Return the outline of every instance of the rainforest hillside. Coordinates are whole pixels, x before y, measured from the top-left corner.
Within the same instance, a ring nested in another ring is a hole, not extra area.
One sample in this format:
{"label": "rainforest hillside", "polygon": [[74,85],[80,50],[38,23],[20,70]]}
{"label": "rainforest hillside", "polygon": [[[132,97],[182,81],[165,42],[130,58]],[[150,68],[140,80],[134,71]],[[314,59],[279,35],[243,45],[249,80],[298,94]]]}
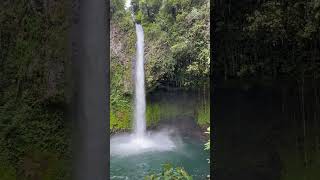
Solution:
{"label": "rainforest hillside", "polygon": [[[136,41],[135,26],[135,22],[143,25],[145,40],[145,62],[146,84],[146,91],[150,93],[158,88],[193,90],[200,90],[208,96],[209,87],[210,47],[210,5],[208,0],[169,0],[165,1],[153,0],[136,0],[132,1],[132,11],[134,15],[132,19],[131,11],[124,8],[125,0],[119,1],[113,0],[111,3],[111,34],[110,32],[111,45],[111,130],[126,129],[130,128],[131,124],[131,102],[133,90],[133,73],[135,58],[135,45]],[[204,124],[208,125],[209,119],[207,117]]]}
{"label": "rainforest hillside", "polygon": [[320,0],[309,1],[297,0],[290,1],[270,0],[243,0],[241,1],[217,1],[215,22],[216,22],[217,51],[216,55],[217,59],[214,64],[215,78],[222,80],[233,80],[258,81],[264,83],[276,80],[293,81],[299,81],[300,83],[304,80],[313,81],[318,81],[320,77],[320,53],[319,49],[320,43],[319,31],[320,23]]}
{"label": "rainforest hillside", "polygon": [[68,37],[67,3],[62,0],[55,1],[49,0],[38,1],[34,0],[29,1],[16,0],[12,1],[2,1],[0,4],[0,179],[25,179],[28,177],[32,179],[59,179],[59,177],[67,177],[68,161],[70,158],[70,148],[69,144],[71,136],[70,131],[70,120],[65,119],[65,112],[67,101],[65,97],[66,78],[65,73],[65,67],[68,57],[67,55]]}

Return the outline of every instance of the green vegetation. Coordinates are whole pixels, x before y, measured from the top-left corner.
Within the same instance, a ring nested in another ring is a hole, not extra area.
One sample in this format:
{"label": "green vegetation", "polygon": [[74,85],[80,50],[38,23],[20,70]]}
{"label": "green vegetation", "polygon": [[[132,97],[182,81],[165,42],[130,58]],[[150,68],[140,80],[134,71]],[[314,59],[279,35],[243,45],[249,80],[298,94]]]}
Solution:
{"label": "green vegetation", "polygon": [[129,12],[124,11],[124,1],[112,1],[111,6],[111,29],[110,33],[111,43],[111,58],[110,79],[111,83],[110,90],[111,90],[110,97],[110,130],[112,134],[118,131],[130,130],[132,124],[131,121],[133,113],[131,98],[133,88],[132,83],[132,72],[131,67],[132,63],[132,59],[135,53],[135,30],[134,24],[131,19]]}
{"label": "green vegetation", "polygon": [[145,180],[165,180],[169,179],[182,180],[191,180],[193,179],[184,169],[180,167],[176,167],[176,168],[171,165],[172,164],[166,163],[168,164],[163,164],[163,167],[161,172],[160,173],[156,173],[149,175],[145,177]]}
{"label": "green vegetation", "polygon": [[210,60],[209,51],[209,11],[209,1],[205,0],[193,1],[189,0],[183,1],[170,0],[166,1],[143,1],[133,0],[133,10],[143,26],[145,31],[146,57],[146,65],[147,87],[152,87],[158,83],[169,84],[177,87],[192,88],[202,87],[208,80]]}
{"label": "green vegetation", "polygon": [[[3,1],[0,5],[0,108],[0,179],[26,179],[29,174],[31,178],[50,179],[57,177],[67,177],[67,172],[63,175],[59,174],[60,172],[53,170],[57,163],[47,159],[42,153],[46,152],[52,156],[57,157],[61,162],[70,159],[70,123],[64,117],[64,112],[66,101],[64,94],[65,79],[64,66],[67,59],[67,33],[66,2],[62,0],[51,2],[50,6],[43,1],[28,1],[14,0],[12,1]],[[38,160],[48,165],[40,164],[40,169],[32,168],[33,164],[37,164]],[[38,151],[38,156],[28,156]]]}
{"label": "green vegetation", "polygon": [[199,107],[197,112],[197,116],[196,119],[198,124],[202,127],[207,127],[210,123],[210,105],[209,103],[205,103],[205,104]]}
{"label": "green vegetation", "polygon": [[[132,117],[133,73],[135,54],[135,44],[136,40],[134,22],[142,24],[144,30],[145,44],[145,64],[146,90],[149,94],[160,87],[166,89],[193,90],[203,92],[203,96],[199,97],[199,101],[203,103],[198,107],[193,107],[193,110],[188,110],[182,105],[173,103],[151,102],[147,102],[146,113],[147,127],[155,127],[160,120],[174,119],[176,117],[184,115],[194,117],[196,122],[203,128],[209,127],[210,121],[210,109],[208,92],[209,86],[209,68],[210,64],[209,41],[209,12],[209,0],[164,0],[132,0],[132,6],[135,22],[131,18],[130,12],[124,9],[125,0],[112,0],[111,3],[111,75],[111,115],[110,130],[114,132],[131,129],[132,123]],[[145,179],[181,179],[185,180],[192,179],[182,168],[174,168],[169,164],[165,164],[161,173],[148,175]]]}
{"label": "green vegetation", "polygon": [[160,120],[161,119],[161,115],[163,115],[163,112],[161,112],[161,108],[159,104],[151,104],[147,106],[146,110],[146,114],[147,126],[155,126]]}
{"label": "green vegetation", "polygon": [[[209,1],[205,0],[193,1],[189,0],[185,1],[178,1],[172,0],[164,1],[152,0],[154,1],[134,0],[132,3],[132,9],[135,15],[135,21],[143,25],[145,36],[145,60],[146,86],[147,92],[153,91],[156,87],[163,86],[185,89],[208,89],[210,57],[209,50]],[[132,74],[134,65],[136,36],[134,24],[129,11],[125,11],[124,6],[125,0],[115,1],[111,2],[111,12],[112,16],[111,21],[111,94],[111,125],[110,127],[113,132],[130,128],[132,116],[132,110],[130,107],[133,90]],[[175,116],[178,111],[173,106],[151,105],[147,109],[146,115],[148,126],[154,126],[161,119]],[[199,109],[198,121],[201,126],[209,126],[208,104],[204,109]],[[207,101],[206,97],[201,101]]]}
{"label": "green vegetation", "polygon": [[319,53],[318,48],[320,17],[320,5],[319,0],[309,1],[298,0],[288,1],[268,0],[270,1],[256,1],[251,2],[237,1],[230,3],[222,2],[217,9],[217,41],[217,60],[215,66],[216,78],[254,80],[261,82],[279,80],[295,80],[302,84],[303,79],[318,80],[320,76],[320,72]]}
{"label": "green vegetation", "polygon": [[271,0],[265,1],[255,0],[253,1],[222,1],[215,5],[217,25],[215,34],[217,47],[215,54],[217,58],[214,65],[215,79],[223,83],[223,85],[228,85],[234,82],[242,82],[235,85],[239,87],[239,84],[249,87],[260,85],[263,87],[272,87],[275,92],[281,94],[282,102],[281,126],[284,126],[291,130],[293,129],[294,133],[275,148],[280,155],[282,167],[282,179],[318,179],[320,173],[315,173],[314,169],[319,168],[319,134],[313,132],[319,132],[319,120],[320,110],[319,101],[320,59],[319,46],[320,32],[320,0],[314,0],[310,1],[296,0],[287,1]]}
{"label": "green vegetation", "polygon": [[[35,1],[12,0],[0,3],[0,140],[0,179],[25,179],[30,174],[31,178],[50,179],[63,179],[69,176],[67,166],[70,156],[71,120],[66,118],[65,111],[69,99],[66,95],[66,76],[68,60],[69,28],[67,12],[68,3],[62,0],[52,1],[39,0]],[[188,89],[204,87],[208,84],[209,56],[209,0],[190,1],[135,1],[135,18],[143,24],[145,33],[146,51],[146,72],[147,90],[151,91],[161,85]],[[112,0],[111,7],[111,65],[110,126],[111,132],[124,131],[131,129],[132,113],[132,70],[135,54],[135,45],[136,39],[134,23],[129,12],[124,11],[124,0]],[[168,116],[175,116],[176,110],[169,107],[161,107],[161,105],[150,105],[147,110],[148,126],[154,126],[168,112]],[[33,167],[40,163],[45,169]]]}

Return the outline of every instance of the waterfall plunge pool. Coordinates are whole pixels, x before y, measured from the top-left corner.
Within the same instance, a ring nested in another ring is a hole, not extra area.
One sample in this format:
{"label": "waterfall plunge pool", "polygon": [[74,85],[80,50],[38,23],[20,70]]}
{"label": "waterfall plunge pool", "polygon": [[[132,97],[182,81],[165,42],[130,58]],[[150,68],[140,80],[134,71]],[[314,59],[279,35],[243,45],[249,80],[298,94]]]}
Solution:
{"label": "waterfall plunge pool", "polygon": [[[210,174],[209,164],[208,163],[207,158],[209,158],[209,152],[203,150],[204,148],[203,141],[193,138],[185,136],[182,138],[177,136],[175,137],[171,137],[171,139],[175,144],[175,148],[160,149],[152,151],[148,151],[137,153],[130,153],[130,151],[134,151],[134,149],[125,149],[130,154],[125,154],[111,153],[110,158],[110,179],[117,180],[140,180],[152,172],[158,173],[161,172],[161,165],[165,163],[169,163],[176,167],[183,167],[193,178],[198,180],[205,179],[208,174]],[[114,146],[115,142],[111,142],[111,150]]]}
{"label": "waterfall plunge pool", "polygon": [[146,132],[147,142],[143,145],[144,141],[136,142],[130,140],[135,139],[134,134],[129,132],[127,133],[116,134],[111,137],[110,142],[111,147],[110,152],[110,179],[117,180],[141,180],[145,176],[152,172],[156,173],[161,172],[162,164],[169,163],[176,167],[183,167],[194,179],[199,180],[205,179],[210,172],[210,165],[207,160],[210,156],[209,152],[204,150],[204,143],[208,140],[205,136],[204,130],[200,129],[196,123],[195,117],[193,113],[196,107],[199,107],[201,103],[199,98],[203,95],[190,91],[176,91],[156,90],[147,95],[147,107],[160,107],[157,113],[152,111],[153,115],[146,118],[156,118],[152,116],[155,116],[161,119],[154,130]]}

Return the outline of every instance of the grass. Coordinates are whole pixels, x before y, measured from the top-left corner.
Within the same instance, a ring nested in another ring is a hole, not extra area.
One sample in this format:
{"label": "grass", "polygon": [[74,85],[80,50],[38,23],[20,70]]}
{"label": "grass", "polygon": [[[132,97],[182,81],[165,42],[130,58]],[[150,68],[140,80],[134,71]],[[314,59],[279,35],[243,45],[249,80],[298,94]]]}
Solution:
{"label": "grass", "polygon": [[131,128],[131,120],[132,118],[131,111],[126,109],[127,110],[117,111],[112,111],[111,109],[110,116],[110,129],[112,132],[124,130],[127,130]]}
{"label": "grass", "polygon": [[147,105],[146,112],[146,117],[147,125],[148,127],[155,126],[160,121],[161,115],[161,108],[159,104],[152,104],[148,106]]}
{"label": "grass", "polygon": [[197,124],[201,127],[206,127],[210,125],[210,105],[211,104],[207,103],[204,105],[199,106],[198,110],[197,111],[197,118],[196,116]]}

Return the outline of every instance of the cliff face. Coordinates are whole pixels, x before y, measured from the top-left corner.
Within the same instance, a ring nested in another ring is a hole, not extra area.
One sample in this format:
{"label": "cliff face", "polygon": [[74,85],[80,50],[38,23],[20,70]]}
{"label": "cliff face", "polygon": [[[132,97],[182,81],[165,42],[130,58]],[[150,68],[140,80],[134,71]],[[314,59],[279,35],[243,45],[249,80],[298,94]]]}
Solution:
{"label": "cliff face", "polygon": [[[136,49],[136,36],[134,23],[131,18],[131,16],[127,11],[126,14],[120,17],[115,18],[111,20],[110,37],[111,63],[111,81],[114,81],[113,85],[119,89],[123,90],[123,94],[131,94],[133,91],[133,81]],[[157,85],[162,78],[169,73],[173,72],[174,66],[174,62],[170,48],[170,47],[167,43],[168,39],[167,34],[158,32],[156,33],[148,27],[144,27],[145,45],[145,66],[146,88],[147,90],[152,88]]]}
{"label": "cliff face", "polygon": [[126,19],[122,18],[121,17],[120,21],[111,20],[110,35],[111,69],[111,76],[112,86],[122,91],[123,94],[131,94],[133,89],[133,78],[132,73],[133,63],[135,51],[135,39],[134,24],[129,22],[125,22],[128,23],[125,27],[121,27],[122,23],[124,23]]}

